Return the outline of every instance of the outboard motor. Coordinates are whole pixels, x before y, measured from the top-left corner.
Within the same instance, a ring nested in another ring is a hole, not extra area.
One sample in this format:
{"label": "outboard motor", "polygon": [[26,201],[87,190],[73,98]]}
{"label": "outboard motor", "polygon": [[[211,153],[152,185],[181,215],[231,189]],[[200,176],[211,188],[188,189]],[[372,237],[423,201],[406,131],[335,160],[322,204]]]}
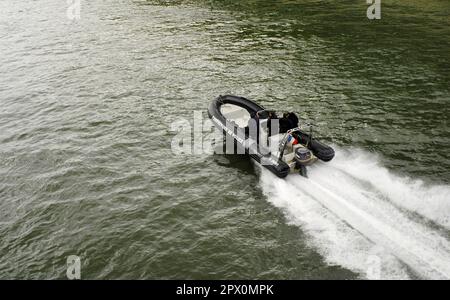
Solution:
{"label": "outboard motor", "polygon": [[294,156],[296,164],[296,169],[299,169],[299,173],[304,177],[307,177],[307,173],[306,166],[314,162],[314,158],[312,153],[309,149],[302,147],[295,149],[295,156]]}

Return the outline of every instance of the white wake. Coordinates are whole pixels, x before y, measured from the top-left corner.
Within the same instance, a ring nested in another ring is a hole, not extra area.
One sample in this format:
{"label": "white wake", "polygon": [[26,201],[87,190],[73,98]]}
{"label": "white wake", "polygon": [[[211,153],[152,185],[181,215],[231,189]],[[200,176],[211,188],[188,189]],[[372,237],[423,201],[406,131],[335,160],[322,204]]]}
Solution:
{"label": "white wake", "polygon": [[430,186],[420,181],[401,177],[393,174],[379,164],[377,157],[357,149],[346,150],[337,149],[335,159],[328,163],[318,163],[309,168],[309,179],[296,175],[291,175],[284,179],[279,179],[265,169],[261,169],[261,186],[269,201],[284,211],[289,222],[301,226],[307,233],[312,246],[316,247],[329,264],[335,264],[351,269],[366,278],[381,279],[404,279],[413,277],[438,279],[445,278],[450,279],[450,189],[448,185]]}

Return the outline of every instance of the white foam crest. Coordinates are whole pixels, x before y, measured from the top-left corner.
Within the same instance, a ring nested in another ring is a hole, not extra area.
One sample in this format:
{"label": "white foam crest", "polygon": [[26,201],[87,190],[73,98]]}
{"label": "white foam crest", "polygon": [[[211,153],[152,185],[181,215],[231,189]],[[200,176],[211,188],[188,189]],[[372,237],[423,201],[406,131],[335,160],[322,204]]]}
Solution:
{"label": "white foam crest", "polygon": [[332,161],[331,166],[349,174],[358,179],[370,183],[374,188],[391,201],[397,205],[423,216],[441,226],[450,230],[450,186],[446,185],[441,185],[427,186],[423,181],[395,175],[390,172],[380,164],[376,156],[358,149],[348,149],[346,150],[338,149],[339,154],[334,161]]}
{"label": "white foam crest", "polygon": [[[294,174],[283,180],[277,178],[267,170],[262,169],[261,178],[261,185],[270,202],[284,210],[289,221],[302,227],[308,234],[311,242],[330,264],[337,264],[355,271],[368,278],[398,279],[409,278],[410,274],[405,265],[417,276],[427,278],[450,278],[450,243],[447,237],[410,212],[418,213],[448,229],[443,209],[447,209],[447,198],[440,192],[449,190],[448,186],[428,187],[422,183],[393,175],[380,165],[375,157],[360,150],[351,152],[346,150],[337,149],[335,160],[329,163],[319,163],[309,169],[309,179]],[[423,199],[427,205],[419,203]]]}

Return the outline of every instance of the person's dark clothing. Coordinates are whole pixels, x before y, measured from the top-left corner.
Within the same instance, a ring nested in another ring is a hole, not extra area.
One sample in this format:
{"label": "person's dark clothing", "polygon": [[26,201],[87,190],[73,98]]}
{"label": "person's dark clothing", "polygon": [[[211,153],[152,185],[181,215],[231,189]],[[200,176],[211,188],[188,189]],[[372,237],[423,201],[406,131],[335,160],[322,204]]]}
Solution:
{"label": "person's dark clothing", "polygon": [[280,133],[285,133],[290,129],[292,128],[291,123],[291,122],[288,118],[284,117],[280,119],[279,118]]}
{"label": "person's dark clothing", "polygon": [[288,119],[290,120],[292,128],[294,128],[298,127],[299,121],[298,117],[297,116],[294,112],[292,112],[288,114]]}
{"label": "person's dark clothing", "polygon": [[298,122],[299,122],[298,118],[295,113],[291,112],[292,113],[285,113],[281,119],[279,120],[280,124],[280,133],[285,133],[289,130],[298,127]]}

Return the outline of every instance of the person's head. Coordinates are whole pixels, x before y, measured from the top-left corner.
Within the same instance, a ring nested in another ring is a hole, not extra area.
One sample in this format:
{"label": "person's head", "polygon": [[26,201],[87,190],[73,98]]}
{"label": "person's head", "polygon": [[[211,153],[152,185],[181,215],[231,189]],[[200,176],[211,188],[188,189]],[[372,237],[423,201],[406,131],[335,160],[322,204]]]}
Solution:
{"label": "person's head", "polygon": [[262,111],[258,111],[256,114],[257,118],[262,119],[267,119],[269,116],[269,112],[265,110],[260,110]]}

